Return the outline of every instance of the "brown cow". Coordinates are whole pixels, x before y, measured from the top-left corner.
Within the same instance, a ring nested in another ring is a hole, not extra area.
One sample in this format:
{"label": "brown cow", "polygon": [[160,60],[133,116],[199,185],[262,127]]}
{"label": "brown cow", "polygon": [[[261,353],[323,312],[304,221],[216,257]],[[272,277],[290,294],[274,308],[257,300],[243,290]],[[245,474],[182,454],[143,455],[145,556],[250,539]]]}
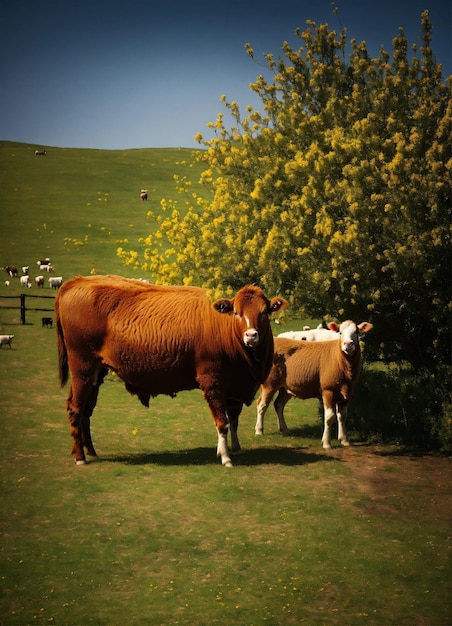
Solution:
{"label": "brown cow", "polygon": [[5,267],[5,269],[6,273],[11,277],[17,277],[18,275],[18,270],[16,266],[12,265],[9,265]]}
{"label": "brown cow", "polygon": [[274,404],[278,419],[280,432],[289,433],[284,417],[284,407],[292,397],[304,399],[311,398],[322,398],[324,407],[324,431],[322,439],[324,449],[331,449],[331,426],[337,418],[338,424],[338,440],[345,446],[350,445],[347,439],[345,427],[348,404],[359,378],[361,366],[361,352],[358,334],[367,332],[374,327],[370,322],[363,322],[358,325],[350,320],[340,323],[338,338],[333,341],[311,342],[275,337],[274,344],[274,364],[268,378],[261,387],[261,394],[257,402],[257,419],[255,429],[257,435],[263,434],[265,413],[275,393],[279,392]]}
{"label": "brown cow", "polygon": [[90,276],[71,279],[62,285],[56,298],[55,307],[58,342],[60,379],[62,386],[67,382],[69,369],[72,377],[67,406],[73,444],[72,452],[78,465],[85,462],[84,446],[91,457],[96,455],[90,435],[90,419],[96,404],[99,388],[108,370],[115,372],[124,382],[127,390],[138,397],[144,406],[149,406],[150,397],[162,394],[173,395],[180,391],[200,388],[208,404],[218,432],[217,454],[225,466],[231,466],[227,444],[228,423],[231,427],[231,441],[233,452],[240,449],[237,434],[238,420],[243,404],[250,405],[260,384],[267,378],[273,360],[273,339],[268,315],[283,308],[288,304],[281,298],[268,299],[257,286],[245,286],[231,299],[221,299],[211,304],[204,289],[193,287],[157,286],[116,276]]}

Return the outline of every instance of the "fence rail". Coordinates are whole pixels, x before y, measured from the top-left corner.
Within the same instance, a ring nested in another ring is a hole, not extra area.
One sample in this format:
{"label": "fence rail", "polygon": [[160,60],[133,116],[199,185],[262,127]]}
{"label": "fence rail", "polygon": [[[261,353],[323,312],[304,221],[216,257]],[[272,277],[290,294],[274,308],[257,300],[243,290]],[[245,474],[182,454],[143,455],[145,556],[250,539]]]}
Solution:
{"label": "fence rail", "polygon": [[[25,293],[18,295],[5,295],[0,296],[0,305],[0,309],[16,310],[20,310],[21,323],[24,324],[26,323],[26,311],[53,312],[54,310],[53,305],[52,308],[28,307],[26,305],[26,299],[31,298],[48,299],[55,300],[55,296],[45,295],[39,295],[23,294]],[[6,299],[13,299],[20,300],[19,306],[2,305],[1,301]]]}

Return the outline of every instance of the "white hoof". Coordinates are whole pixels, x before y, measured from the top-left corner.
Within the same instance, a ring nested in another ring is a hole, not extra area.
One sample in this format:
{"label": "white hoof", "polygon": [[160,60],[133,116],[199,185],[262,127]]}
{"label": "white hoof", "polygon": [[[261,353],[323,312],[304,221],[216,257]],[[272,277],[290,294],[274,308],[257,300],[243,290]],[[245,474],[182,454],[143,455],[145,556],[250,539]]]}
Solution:
{"label": "white hoof", "polygon": [[260,436],[263,435],[263,431],[257,431],[256,429],[255,434],[256,435]]}
{"label": "white hoof", "polygon": [[86,463],[86,461],[84,460],[76,460],[75,463],[76,461],[76,465],[85,465]]}

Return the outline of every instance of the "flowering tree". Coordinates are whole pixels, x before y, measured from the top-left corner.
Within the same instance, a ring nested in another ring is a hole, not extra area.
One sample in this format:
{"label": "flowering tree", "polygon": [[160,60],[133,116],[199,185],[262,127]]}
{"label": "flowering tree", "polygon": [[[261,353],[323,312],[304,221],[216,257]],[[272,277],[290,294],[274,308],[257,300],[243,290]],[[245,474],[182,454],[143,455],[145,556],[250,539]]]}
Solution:
{"label": "flowering tree", "polygon": [[[394,39],[392,56],[382,47],[378,58],[370,58],[365,42],[347,41],[345,28],[339,33],[309,21],[305,31],[295,30],[299,48],[283,43],[281,59],[265,54],[266,71],[249,87],[261,97],[262,112],[248,107],[243,117],[236,103],[222,99],[234,122],[227,130],[222,113],[210,126],[216,133],[213,139],[196,138],[205,148],[196,157],[206,165],[201,177],[206,192],[203,196],[190,192],[189,180],[176,179],[182,198],[178,201],[162,200],[162,213],[150,214],[157,222],[157,230],[142,241],[144,252],[119,250],[125,261],[149,270],[157,283],[200,284],[225,294],[254,281],[269,292],[282,294],[291,301],[293,313],[374,321],[373,352],[388,360],[408,360],[416,369],[450,362],[450,172],[451,100],[431,47],[431,24],[427,10],[421,17],[423,45],[409,56],[408,42],[402,28]],[[247,52],[253,60],[254,52],[247,43]]]}

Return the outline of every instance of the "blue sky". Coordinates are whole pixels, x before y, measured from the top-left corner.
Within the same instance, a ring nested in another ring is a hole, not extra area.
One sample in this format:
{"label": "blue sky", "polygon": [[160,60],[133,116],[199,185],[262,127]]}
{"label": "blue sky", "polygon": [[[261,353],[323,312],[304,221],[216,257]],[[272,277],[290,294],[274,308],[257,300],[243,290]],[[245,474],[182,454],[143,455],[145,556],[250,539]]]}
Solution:
{"label": "blue sky", "polygon": [[297,26],[304,30],[307,18],[337,29],[346,26],[349,39],[366,40],[371,55],[378,55],[381,43],[390,52],[392,39],[402,25],[410,43],[419,42],[421,12],[428,8],[433,25],[433,50],[447,77],[451,72],[451,13],[449,0],[336,0],[341,25],[333,14],[330,0],[246,0],[231,0],[221,3],[204,0],[181,3],[172,1],[128,0],[5,0],[0,11],[0,140],[20,141],[35,145],[113,149],[152,147],[199,147],[193,138],[199,132],[209,138],[207,123],[226,111],[219,98],[223,94],[243,106],[250,104],[259,109],[259,102],[248,86],[263,70],[248,57],[243,46],[249,41],[259,61],[264,53],[278,54],[285,39],[299,46],[293,34]]}

